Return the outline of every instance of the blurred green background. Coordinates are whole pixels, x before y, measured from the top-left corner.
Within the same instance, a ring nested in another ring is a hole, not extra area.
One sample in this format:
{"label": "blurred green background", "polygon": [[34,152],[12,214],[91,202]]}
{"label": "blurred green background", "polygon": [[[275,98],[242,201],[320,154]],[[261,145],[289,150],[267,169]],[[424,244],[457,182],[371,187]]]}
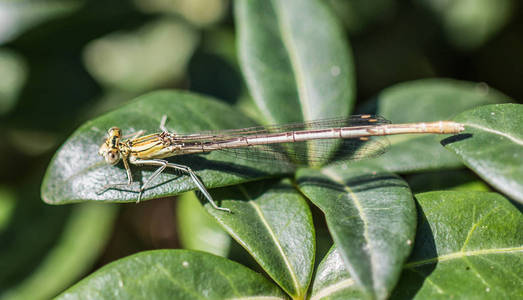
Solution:
{"label": "blurred green background", "polygon": [[[114,205],[83,204],[63,206],[48,206],[40,200],[40,183],[49,160],[64,140],[82,123],[148,91],[165,88],[183,89],[210,95],[236,106],[254,116],[252,105],[238,66],[231,0],[124,0],[102,1],[62,0],[2,0],[0,4],[0,162],[0,298],[46,298],[54,296],[86,274],[113,260],[146,249],[191,247],[185,237],[191,233],[178,233],[176,206],[181,203],[180,212],[193,200],[176,201],[165,199],[136,204]],[[327,0],[344,26],[353,51],[356,66],[358,102],[362,102],[395,83],[429,77],[444,77],[486,83],[479,88],[493,87],[519,102],[523,97],[523,5],[518,0],[424,0],[418,1],[368,0]],[[208,245],[218,254],[230,242],[216,241]]]}

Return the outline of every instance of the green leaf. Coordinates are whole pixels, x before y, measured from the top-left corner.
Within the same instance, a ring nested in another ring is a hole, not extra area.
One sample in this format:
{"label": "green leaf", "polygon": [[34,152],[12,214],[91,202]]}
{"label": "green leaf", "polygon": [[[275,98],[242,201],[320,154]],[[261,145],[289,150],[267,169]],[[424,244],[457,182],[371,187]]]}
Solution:
{"label": "green leaf", "polygon": [[[508,97],[483,84],[445,79],[425,79],[410,82],[402,83],[383,90],[375,99],[365,104],[361,111],[367,112],[374,112],[385,117],[395,123],[422,122],[444,120],[450,119],[460,112],[482,105],[505,102]],[[388,137],[391,144],[390,150],[376,160],[377,164],[392,172],[411,172],[433,170],[439,170],[443,168],[456,168],[462,165],[456,156],[442,148],[439,142],[442,138],[437,135],[399,135]]]}
{"label": "green leaf", "polygon": [[458,155],[466,165],[487,182],[515,200],[523,202],[523,104],[501,104],[484,106],[465,112],[457,116],[454,120],[465,124],[466,131],[459,135],[441,142]]}
{"label": "green leaf", "polygon": [[323,299],[341,299],[364,299],[365,296],[351,277],[338,248],[334,245],[322,261],[318,267],[312,287],[310,300]]}
{"label": "green leaf", "polygon": [[455,171],[448,171],[430,172],[412,175],[407,178],[409,186],[413,193],[418,193],[439,190],[457,190],[480,191],[491,191],[487,184],[477,178],[472,172],[463,170],[457,170]]}
{"label": "green leaf", "polygon": [[213,217],[210,216],[201,205],[194,192],[188,192],[181,195],[176,201],[177,207],[176,212],[178,225],[177,227],[181,244],[186,249],[205,251],[216,255],[226,257],[229,252],[231,244],[231,239],[227,233],[223,230]]}
{"label": "green leaf", "polygon": [[241,66],[252,96],[268,123],[287,123],[326,118],[347,116],[354,102],[355,89],[352,57],[342,28],[324,1],[314,0],[305,1],[293,0],[251,0],[249,1],[236,1],[235,15],[238,26],[238,43]]}
{"label": "green leaf", "polygon": [[4,78],[4,80],[0,81],[0,115],[4,116],[12,110],[15,106],[17,104],[18,98],[27,80],[28,74],[28,70],[27,63],[22,56],[17,53],[0,47],[0,64],[3,68],[0,68],[0,78]]}
{"label": "green leaf", "polygon": [[412,255],[405,267],[400,281],[394,293],[394,299],[519,299],[523,297],[523,269],[521,265],[523,258],[523,217],[520,211],[505,198],[496,193],[476,192],[442,192],[419,193],[416,198],[420,206],[419,213],[420,220],[416,237],[416,241]]}
{"label": "green leaf", "polygon": [[32,271],[30,276],[24,278],[22,282],[6,294],[6,299],[47,299],[62,291],[90,269],[104,248],[112,230],[112,224],[117,211],[115,206],[111,206],[89,203],[75,206],[67,223],[63,225],[64,231],[61,236],[40,263],[39,268],[35,269],[31,264]]}
{"label": "green leaf", "polygon": [[133,31],[112,33],[92,41],[85,47],[84,60],[88,71],[101,84],[111,89],[118,89],[130,92],[137,93],[153,89],[171,82],[179,81],[185,74],[187,65],[198,43],[198,33],[186,23],[173,18],[158,18]]}
{"label": "green leaf", "polygon": [[12,189],[6,186],[1,185],[0,188],[0,235],[3,231],[5,227],[6,228],[13,215],[14,210],[16,202],[16,198]]}
{"label": "green leaf", "polygon": [[[60,204],[90,200],[113,202],[133,202],[137,200],[139,186],[154,172],[155,168],[131,166],[135,183],[132,187],[109,190],[101,194],[97,193],[107,184],[122,183],[127,181],[126,173],[121,162],[116,166],[107,165],[98,153],[98,149],[105,139],[107,130],[115,125],[121,128],[124,135],[144,130],[148,133],[159,132],[158,126],[163,115],[168,116],[167,129],[177,133],[193,133],[197,131],[249,127],[255,124],[235,110],[224,104],[205,97],[185,92],[161,91],[144,95],[124,106],[84,124],[66,141],[55,155],[48,168],[42,184],[41,192],[43,200],[51,204]],[[232,155],[214,151],[208,154],[184,156],[180,156],[168,160],[191,167],[208,188],[235,184],[251,180],[289,172],[289,167],[284,164],[264,163],[240,159]],[[168,196],[195,189],[195,185],[189,176],[179,175],[173,170],[166,170],[152,182],[152,187],[146,190],[143,195],[144,200]]]}
{"label": "green leaf", "polygon": [[474,50],[485,44],[488,40],[503,28],[510,20],[517,2],[509,0],[501,0],[493,2],[489,0],[455,1],[444,3],[437,0],[427,0],[419,3],[426,6],[436,14],[434,18],[439,19],[443,30],[448,40],[455,46],[463,50]]}
{"label": "green leaf", "polygon": [[300,190],[317,206],[324,212],[330,232],[352,277],[368,296],[379,299],[383,299],[387,297],[399,278],[402,263],[406,260],[413,243],[416,223],[414,200],[406,183],[397,176],[377,168],[353,165],[338,165],[320,170],[310,169],[298,170],[297,179]]}
{"label": "green leaf", "polygon": [[216,190],[214,196],[221,201],[223,207],[231,208],[232,214],[216,210],[209,204],[205,204],[209,213],[213,215],[227,232],[250,253],[275,282],[279,284],[294,299],[304,299],[312,275],[315,249],[315,235],[311,213],[307,204],[303,198],[288,181],[287,179],[281,182],[265,181]]}
{"label": "green leaf", "polygon": [[261,275],[241,265],[218,256],[189,250],[156,250],[143,252],[121,259],[103,267],[63,293],[57,299],[111,299],[115,298],[126,299],[144,298],[153,299],[226,299],[248,297],[258,297],[266,299],[286,299],[285,295],[276,286]]}
{"label": "green leaf", "polygon": [[25,184],[14,196],[14,205],[11,209],[11,215],[0,232],[0,270],[0,299],[48,299],[62,291],[78,278],[90,269],[104,247],[112,228],[112,223],[116,214],[116,207],[112,206],[92,204],[58,207],[52,207],[41,202],[38,196],[38,184]]}

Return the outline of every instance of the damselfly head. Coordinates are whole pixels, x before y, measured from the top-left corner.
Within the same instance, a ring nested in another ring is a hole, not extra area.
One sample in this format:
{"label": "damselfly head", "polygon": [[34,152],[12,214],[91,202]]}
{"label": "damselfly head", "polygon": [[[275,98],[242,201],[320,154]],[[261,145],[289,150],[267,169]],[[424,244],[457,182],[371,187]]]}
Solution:
{"label": "damselfly head", "polygon": [[105,142],[101,145],[99,150],[99,154],[104,157],[105,161],[109,164],[114,165],[118,163],[120,159],[120,155],[119,146],[121,135],[121,130],[117,127],[113,127],[108,130],[108,136]]}

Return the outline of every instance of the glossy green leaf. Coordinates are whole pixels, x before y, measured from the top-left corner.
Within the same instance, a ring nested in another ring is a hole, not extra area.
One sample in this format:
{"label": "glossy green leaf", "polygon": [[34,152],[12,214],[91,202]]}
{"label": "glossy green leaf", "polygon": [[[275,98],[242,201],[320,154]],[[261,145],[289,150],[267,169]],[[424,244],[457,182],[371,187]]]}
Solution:
{"label": "glossy green leaf", "polygon": [[351,277],[349,272],[338,249],[334,245],[329,252],[318,266],[312,287],[310,300],[331,300],[338,299],[342,300],[347,299],[363,299],[366,297],[359,288],[355,281]]}
{"label": "glossy green leaf", "polygon": [[241,245],[247,250],[269,275],[277,283],[294,299],[304,299],[312,275],[315,249],[315,235],[311,213],[307,204],[303,198],[288,181],[288,179],[281,182],[265,181],[216,190],[213,195],[221,202],[223,207],[231,208],[232,214],[216,210],[209,204],[205,205],[209,213],[213,215],[227,232]]}
{"label": "glossy green leaf", "polygon": [[[374,100],[365,104],[361,110],[366,113],[374,112],[396,123],[420,122],[429,121],[448,120],[461,112],[481,105],[505,102],[508,98],[502,94],[483,84],[444,79],[425,79],[395,85],[382,91]],[[409,172],[433,170],[439,170],[443,168],[455,168],[463,165],[456,156],[442,148],[439,142],[443,136],[435,135],[399,135],[388,137],[391,144],[390,150],[376,160],[377,164],[392,172]]]}
{"label": "glossy green leaf", "polygon": [[490,184],[515,200],[523,202],[523,104],[501,104],[484,106],[464,112],[456,117],[455,121],[465,124],[466,131],[459,135],[442,141],[445,145],[459,156],[469,168]]}
{"label": "glossy green leaf", "polygon": [[[226,105],[208,98],[185,92],[161,91],[144,95],[122,107],[86,123],[76,130],[55,155],[48,168],[42,184],[42,197],[47,203],[60,204],[90,200],[114,202],[133,202],[137,200],[139,186],[154,172],[155,168],[147,167],[131,166],[135,182],[133,186],[109,190],[101,194],[97,193],[107,184],[122,183],[128,181],[122,161],[116,166],[108,165],[98,153],[99,148],[106,138],[106,131],[113,126],[120,127],[124,135],[144,130],[148,133],[159,132],[160,121],[163,115],[168,116],[167,129],[177,133],[193,133],[197,131],[247,127],[256,125],[240,113]],[[208,154],[184,156],[169,159],[170,161],[190,166],[208,188],[235,184],[259,178],[269,177],[291,171],[285,164],[264,163],[246,160],[214,151]],[[166,170],[152,182],[152,187],[146,190],[143,195],[144,200],[168,196],[195,189],[195,185],[188,175],[179,174],[172,170]]]}
{"label": "glossy green leaf", "polygon": [[352,57],[342,28],[324,1],[316,0],[303,1],[295,0],[277,0],[271,1],[261,0],[235,1],[236,6],[235,15],[238,26],[238,43],[241,67],[252,95],[267,122],[275,124],[346,116],[352,107],[355,91]]}
{"label": "glossy green leaf", "polygon": [[406,183],[396,175],[376,168],[353,165],[339,165],[319,170],[313,169],[303,169],[298,171],[297,179],[300,190],[317,206],[324,212],[330,232],[352,277],[365,294],[372,298],[383,299],[387,297],[399,278],[402,264],[409,254],[413,243],[416,224],[415,206],[409,189]]}
{"label": "glossy green leaf", "polygon": [[227,233],[223,230],[213,217],[210,216],[201,205],[194,192],[188,192],[183,194],[176,199],[176,203],[177,207],[176,212],[177,228],[181,244],[185,249],[198,250],[208,252],[220,256],[226,257],[229,252],[231,244],[231,239]]}
{"label": "glossy green leaf", "polygon": [[414,249],[392,298],[399,299],[518,299],[523,298],[523,270],[522,266],[523,256],[523,214],[505,198],[496,193],[476,192],[445,192],[432,192],[415,195],[419,205],[420,221],[418,227]]}
{"label": "glossy green leaf", "polygon": [[272,283],[261,275],[241,265],[224,258],[205,253],[188,250],[157,250],[143,252],[121,259],[103,267],[63,293],[57,299],[134,299],[138,298],[159,299],[227,299],[247,297],[269,299],[286,299],[285,295]]}

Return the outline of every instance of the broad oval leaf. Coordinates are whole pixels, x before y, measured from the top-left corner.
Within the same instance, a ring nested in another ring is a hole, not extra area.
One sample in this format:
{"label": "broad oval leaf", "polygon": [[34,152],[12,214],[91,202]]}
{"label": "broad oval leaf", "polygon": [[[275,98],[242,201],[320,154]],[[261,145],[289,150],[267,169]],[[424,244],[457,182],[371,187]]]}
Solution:
{"label": "broad oval leaf", "polygon": [[[292,123],[337,117],[347,117],[353,104],[355,91],[352,58],[344,36],[343,29],[329,9],[327,4],[318,0],[301,1],[297,0],[253,0],[249,1],[237,1],[235,13],[239,31],[239,50],[241,67],[251,94],[267,123],[276,124]],[[327,147],[316,141],[308,141],[307,146],[309,151],[307,155],[312,159],[317,148],[324,148],[327,153],[333,153],[340,143],[336,141]],[[328,45],[328,47],[318,47],[318,45]]]}
{"label": "broad oval leaf", "polygon": [[[134,186],[109,190],[103,193],[99,193],[107,184],[126,183],[127,177],[122,161],[116,166],[108,165],[98,153],[98,149],[105,139],[107,130],[115,125],[121,128],[124,135],[144,130],[148,133],[160,132],[159,125],[163,114],[169,118],[165,127],[176,133],[193,133],[198,131],[249,127],[255,124],[239,112],[224,104],[208,98],[185,92],[161,91],[144,95],[122,107],[86,123],[76,130],[57,152],[49,165],[42,184],[41,192],[43,200],[51,204],[60,204],[90,200],[117,202],[132,202],[138,200],[138,188],[157,168],[131,166],[135,182]],[[179,156],[167,160],[191,167],[208,188],[230,185],[255,179],[272,176],[290,171],[286,164],[271,164],[246,160],[214,151],[208,154]],[[163,172],[142,195],[144,200],[173,195],[196,188],[189,176],[177,173],[171,169]]]}
{"label": "broad oval leaf", "polygon": [[269,275],[277,283],[294,299],[303,299],[306,295],[313,269],[315,248],[315,233],[311,213],[307,204],[303,198],[286,179],[281,182],[264,181],[215,190],[213,194],[217,200],[221,200],[222,206],[231,209],[231,214],[214,209],[210,204],[205,204],[209,213],[213,215],[227,232],[240,244],[245,248]]}
{"label": "broad oval leaf", "polygon": [[[366,113],[372,112],[381,115],[395,123],[422,122],[444,120],[450,119],[461,112],[481,105],[506,102],[508,97],[483,84],[446,79],[424,79],[399,84],[383,90],[377,97],[363,106],[360,110]],[[439,170],[443,168],[459,168],[462,164],[456,156],[442,148],[438,142],[442,136],[430,135],[400,135],[388,137],[391,144],[390,150],[375,161],[378,165],[392,172],[410,172],[432,170]]]}
{"label": "broad oval leaf", "polygon": [[484,106],[464,112],[456,117],[455,121],[465,124],[466,131],[459,135],[442,141],[445,146],[454,152],[463,160],[465,164],[483,179],[507,195],[516,200],[523,203],[523,104],[501,104]]}
{"label": "broad oval leaf", "polygon": [[303,169],[298,171],[297,180],[300,190],[316,205],[324,212],[330,232],[350,272],[351,276],[367,296],[378,299],[383,299],[387,297],[398,280],[401,270],[401,266],[409,254],[413,243],[416,224],[416,216],[414,202],[407,184],[397,176],[379,168],[356,165],[337,165],[319,170],[311,169]]}
{"label": "broad oval leaf", "polygon": [[143,252],[121,259],[103,267],[64,292],[56,299],[133,299],[137,298],[160,299],[227,299],[247,297],[257,297],[265,299],[286,299],[285,294],[275,285],[260,274],[227,259],[209,254],[190,250],[156,250]]}
{"label": "broad oval leaf", "polygon": [[478,192],[458,192],[442,191],[417,194],[416,198],[420,206],[419,213],[420,220],[413,252],[403,271],[400,282],[394,292],[393,299],[520,299],[523,295],[523,270],[522,266],[523,256],[523,214],[505,198],[496,193]]}
{"label": "broad oval leaf", "polygon": [[235,15],[238,26],[238,43],[241,67],[252,95],[267,122],[273,124],[280,124],[344,116],[348,115],[354,101],[355,89],[352,56],[342,29],[336,18],[330,11],[326,3],[318,0],[301,1],[297,0],[252,0],[248,1],[236,1]]}
{"label": "broad oval leaf", "polygon": [[315,300],[338,299],[342,300],[347,299],[363,299],[366,297],[359,288],[355,281],[351,277],[349,272],[336,246],[333,246],[329,252],[318,266],[312,287],[310,300]]}

